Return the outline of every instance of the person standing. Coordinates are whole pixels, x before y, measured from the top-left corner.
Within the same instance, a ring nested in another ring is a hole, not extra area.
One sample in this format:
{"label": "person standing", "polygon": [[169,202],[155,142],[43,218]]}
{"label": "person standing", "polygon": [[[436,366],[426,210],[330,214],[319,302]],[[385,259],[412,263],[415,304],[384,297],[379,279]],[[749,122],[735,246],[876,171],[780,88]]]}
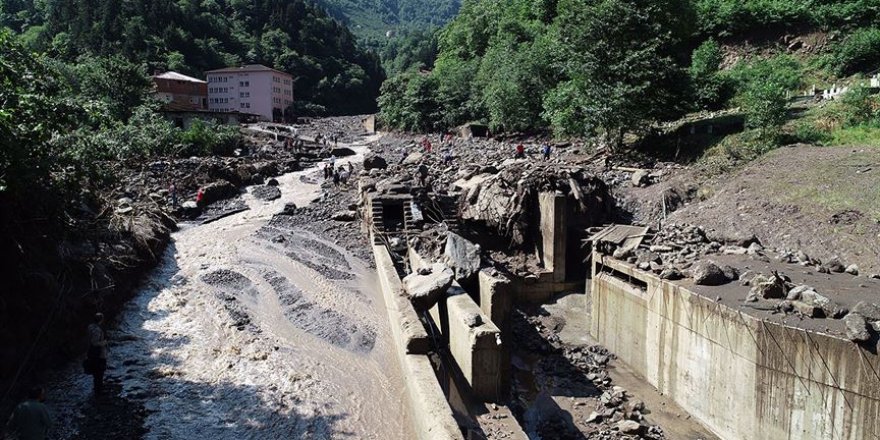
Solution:
{"label": "person standing", "polygon": [[97,396],[103,392],[103,387],[104,373],[106,369],[107,359],[107,342],[105,333],[102,327],[104,317],[102,313],[96,313],[93,322],[88,326],[89,348],[86,361],[88,366],[89,372],[93,377],[94,392]]}
{"label": "person standing", "polygon": [[43,440],[47,439],[53,422],[47,407],[44,403],[45,397],[45,392],[43,388],[39,387],[35,387],[29,391],[27,400],[19,404],[15,409],[7,425],[6,432],[10,439],[15,440]]}
{"label": "person standing", "polygon": [[446,166],[447,166],[451,165],[453,160],[453,156],[450,150],[446,150],[443,155],[444,162]]}
{"label": "person standing", "polygon": [[515,158],[518,159],[524,159],[525,157],[525,149],[524,145],[521,143],[516,146],[515,153]]}
{"label": "person standing", "polygon": [[543,158],[545,161],[550,159],[551,152],[551,148],[549,144],[550,143],[544,143],[542,147],[542,150]]}
{"label": "person standing", "polygon": [[171,199],[172,205],[172,207],[176,209],[178,206],[178,202],[177,189],[175,184],[171,183],[169,187],[169,194]]}

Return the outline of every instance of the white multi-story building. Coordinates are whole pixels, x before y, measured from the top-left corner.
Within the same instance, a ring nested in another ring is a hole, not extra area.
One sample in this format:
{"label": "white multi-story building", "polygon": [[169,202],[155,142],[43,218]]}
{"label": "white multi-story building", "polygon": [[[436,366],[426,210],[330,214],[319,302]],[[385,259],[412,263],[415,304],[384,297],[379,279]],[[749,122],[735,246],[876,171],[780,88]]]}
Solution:
{"label": "white multi-story building", "polygon": [[249,113],[259,115],[262,120],[269,121],[282,121],[293,102],[293,77],[289,74],[261,65],[247,65],[240,67],[233,67],[207,71],[208,93],[208,108],[213,111]]}

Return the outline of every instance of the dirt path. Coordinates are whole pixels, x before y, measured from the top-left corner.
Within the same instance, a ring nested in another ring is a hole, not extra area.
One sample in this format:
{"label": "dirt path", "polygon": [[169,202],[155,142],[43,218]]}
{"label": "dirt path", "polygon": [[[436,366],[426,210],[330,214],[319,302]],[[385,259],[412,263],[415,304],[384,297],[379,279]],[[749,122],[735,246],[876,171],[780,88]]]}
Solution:
{"label": "dirt path", "polygon": [[[282,199],[264,203],[248,194],[243,197],[250,210],[201,226],[188,226],[177,233],[162,262],[127,308],[111,337],[110,380],[117,383],[121,401],[138,407],[129,418],[141,412],[145,439],[340,438],[377,439],[412,438],[399,375],[391,350],[382,300],[368,263],[351,254],[332,238],[296,228],[265,228],[272,216],[290,202],[303,207],[322,195],[317,168],[279,177]],[[114,415],[99,414],[106,401],[92,402],[88,380],[74,369],[60,377],[49,402],[59,416],[58,438],[89,437],[81,431],[95,428],[95,420]],[[350,160],[360,160],[367,147],[352,145],[360,154]]]}

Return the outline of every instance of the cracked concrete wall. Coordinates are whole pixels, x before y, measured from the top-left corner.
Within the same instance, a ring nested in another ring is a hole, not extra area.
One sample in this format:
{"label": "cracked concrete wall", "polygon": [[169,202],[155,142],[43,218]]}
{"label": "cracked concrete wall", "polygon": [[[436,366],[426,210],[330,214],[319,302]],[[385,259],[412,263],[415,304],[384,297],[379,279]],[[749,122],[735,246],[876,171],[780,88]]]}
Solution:
{"label": "cracked concrete wall", "polygon": [[[591,291],[592,311],[591,334],[662,393],[669,396],[723,439],[790,440],[833,439],[855,440],[878,437],[880,430],[880,356],[848,341],[821,334],[763,321],[691,292],[679,283],[668,282],[613,259],[594,254],[593,277]],[[597,272],[597,264],[602,264],[647,283],[645,290],[609,273]]]}

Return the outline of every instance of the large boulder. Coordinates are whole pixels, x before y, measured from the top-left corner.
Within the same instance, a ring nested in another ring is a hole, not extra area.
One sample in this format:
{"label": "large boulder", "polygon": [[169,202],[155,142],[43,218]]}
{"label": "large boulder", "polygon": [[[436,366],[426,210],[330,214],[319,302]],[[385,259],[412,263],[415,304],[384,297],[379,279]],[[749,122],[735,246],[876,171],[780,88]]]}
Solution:
{"label": "large boulder", "polygon": [[444,252],[445,262],[454,272],[456,280],[462,280],[469,279],[474,276],[479,271],[481,262],[480,255],[480,247],[468,240],[454,233],[448,232]]}
{"label": "large boulder", "polygon": [[650,182],[650,176],[648,170],[637,170],[632,174],[631,178],[631,182],[634,187],[648,186]]}
{"label": "large boulder", "polygon": [[853,307],[852,312],[857,313],[865,317],[870,321],[880,321],[880,305],[863,301],[860,301]]}
{"label": "large boulder", "polygon": [[869,340],[871,336],[868,327],[865,317],[857,313],[850,313],[843,319],[846,326],[846,334],[848,339],[854,342],[863,342]]}
{"label": "large boulder", "polygon": [[403,280],[404,289],[411,301],[417,311],[424,311],[429,309],[442,299],[453,282],[454,273],[451,269],[444,265],[439,263],[434,264],[406,276]]}
{"label": "large boulder", "polygon": [[371,153],[365,156],[363,164],[365,170],[380,169],[385,169],[388,165],[386,159],[381,156]]}
{"label": "large boulder", "polygon": [[750,282],[751,288],[746,301],[754,302],[760,299],[785,298],[788,292],[788,289],[783,278],[775,273],[770,276],[758,275],[754,276]]}
{"label": "large boulder", "polygon": [[695,284],[699,285],[714,286],[722,285],[739,278],[739,274],[736,269],[729,266],[720,267],[714,261],[701,261],[696,264],[692,270],[692,274]]}
{"label": "large boulder", "polygon": [[338,158],[339,157],[343,157],[352,156],[356,154],[352,149],[345,147],[339,147],[331,149],[330,154]]}
{"label": "large boulder", "polygon": [[280,189],[276,186],[270,186],[256,186],[251,189],[251,192],[254,197],[260,200],[267,201],[277,200],[281,197],[281,193]]}
{"label": "large boulder", "polygon": [[208,205],[218,201],[237,196],[239,192],[235,186],[226,180],[220,180],[203,186],[203,192],[202,205]]}

